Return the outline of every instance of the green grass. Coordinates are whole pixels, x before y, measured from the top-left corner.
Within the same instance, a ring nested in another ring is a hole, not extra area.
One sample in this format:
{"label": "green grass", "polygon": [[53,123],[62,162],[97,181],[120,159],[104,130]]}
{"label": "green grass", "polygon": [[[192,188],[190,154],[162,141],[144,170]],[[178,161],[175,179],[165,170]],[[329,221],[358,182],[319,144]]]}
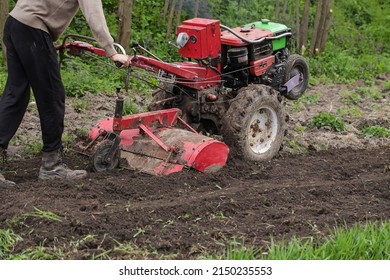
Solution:
{"label": "green grass", "polygon": [[390,221],[386,222],[378,223],[355,224],[350,228],[345,226],[334,229],[330,234],[321,241],[313,237],[301,238],[294,237],[289,241],[284,241],[276,242],[272,239],[270,245],[266,248],[256,248],[246,246],[241,242],[232,241],[227,247],[224,254],[211,256],[206,254],[206,258],[211,259],[248,260],[262,259],[271,260],[390,260]]}

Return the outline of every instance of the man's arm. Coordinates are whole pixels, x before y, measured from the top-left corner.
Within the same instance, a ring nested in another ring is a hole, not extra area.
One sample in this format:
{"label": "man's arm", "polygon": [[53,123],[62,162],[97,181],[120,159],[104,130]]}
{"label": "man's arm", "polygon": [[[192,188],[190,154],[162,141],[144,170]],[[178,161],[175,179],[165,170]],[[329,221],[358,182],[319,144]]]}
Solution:
{"label": "man's arm", "polygon": [[113,45],[114,41],[109,31],[104,14],[101,0],[78,0],[80,8],[82,12],[85,17],[94,37],[99,45],[105,50],[106,56],[111,58],[114,61],[120,62],[123,66],[127,67],[129,64],[129,59],[127,55],[119,54],[116,51]]}

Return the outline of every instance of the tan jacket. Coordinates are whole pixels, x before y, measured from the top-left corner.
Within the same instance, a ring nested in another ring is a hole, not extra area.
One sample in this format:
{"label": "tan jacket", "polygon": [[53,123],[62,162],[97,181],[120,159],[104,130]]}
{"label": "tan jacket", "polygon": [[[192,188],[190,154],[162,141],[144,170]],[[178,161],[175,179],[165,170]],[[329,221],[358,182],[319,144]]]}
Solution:
{"label": "tan jacket", "polygon": [[103,10],[101,0],[18,0],[16,6],[10,13],[10,15],[19,21],[31,27],[40,29],[50,34],[53,41],[57,40],[69,25],[79,8],[80,8],[86,19],[94,37],[100,46],[106,51],[106,55],[109,57],[117,53],[113,45],[113,39],[109,32]]}

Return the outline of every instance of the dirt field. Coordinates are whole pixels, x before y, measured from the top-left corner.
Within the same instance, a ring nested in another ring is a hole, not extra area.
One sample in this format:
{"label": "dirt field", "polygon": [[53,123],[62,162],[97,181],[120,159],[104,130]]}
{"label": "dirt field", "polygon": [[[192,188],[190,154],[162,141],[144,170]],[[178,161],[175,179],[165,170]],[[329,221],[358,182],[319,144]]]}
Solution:
{"label": "dirt field", "polygon": [[[243,241],[246,245],[258,247],[269,244],[272,235],[276,240],[287,239],[293,236],[322,238],[335,226],[351,225],[357,222],[388,220],[390,216],[390,138],[365,138],[356,132],[366,124],[378,124],[389,127],[390,115],[389,95],[382,88],[384,79],[380,78],[376,85],[384,95],[381,99],[364,99],[358,106],[363,115],[359,117],[345,116],[347,131],[339,133],[326,129],[309,128],[307,123],[318,112],[335,112],[344,106],[340,99],[340,91],[344,88],[352,90],[360,85],[312,86],[307,94],[312,95],[321,92],[320,100],[311,104],[299,104],[303,107],[298,111],[291,102],[286,105],[290,114],[289,133],[286,137],[285,146],[278,157],[266,163],[248,163],[236,158],[229,158],[227,166],[215,174],[203,174],[190,170],[164,177],[155,177],[123,169],[102,173],[90,173],[88,179],[76,182],[57,181],[51,182],[38,181],[37,176],[40,164],[40,156],[26,158],[21,147],[39,134],[34,106],[29,111],[10,151],[12,157],[5,177],[18,183],[15,187],[0,189],[0,229],[11,228],[24,239],[16,244],[16,253],[40,245],[51,250],[61,247],[67,249],[62,254],[65,259],[89,259],[97,256],[113,258],[169,258],[190,259],[197,258],[205,253],[221,252],[233,239]],[[104,102],[99,101],[92,103],[88,112],[77,113],[72,109],[70,100],[67,118],[67,126],[69,130],[93,125],[97,119],[110,113],[113,99],[106,98]],[[85,168],[88,160],[84,157],[69,150],[65,157],[68,165],[75,168]],[[61,221],[34,216],[40,210],[57,214]],[[304,130],[296,130],[297,125],[308,127]]]}

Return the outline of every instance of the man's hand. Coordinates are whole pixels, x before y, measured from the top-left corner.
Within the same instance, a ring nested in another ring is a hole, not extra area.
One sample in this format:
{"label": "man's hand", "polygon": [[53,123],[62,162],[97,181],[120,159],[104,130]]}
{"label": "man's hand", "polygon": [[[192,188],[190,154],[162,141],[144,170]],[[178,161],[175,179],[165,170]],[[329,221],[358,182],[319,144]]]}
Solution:
{"label": "man's hand", "polygon": [[121,68],[126,67],[128,67],[130,64],[130,57],[128,55],[120,54],[116,54],[112,56],[111,55],[110,59],[115,62],[119,62],[121,64]]}

